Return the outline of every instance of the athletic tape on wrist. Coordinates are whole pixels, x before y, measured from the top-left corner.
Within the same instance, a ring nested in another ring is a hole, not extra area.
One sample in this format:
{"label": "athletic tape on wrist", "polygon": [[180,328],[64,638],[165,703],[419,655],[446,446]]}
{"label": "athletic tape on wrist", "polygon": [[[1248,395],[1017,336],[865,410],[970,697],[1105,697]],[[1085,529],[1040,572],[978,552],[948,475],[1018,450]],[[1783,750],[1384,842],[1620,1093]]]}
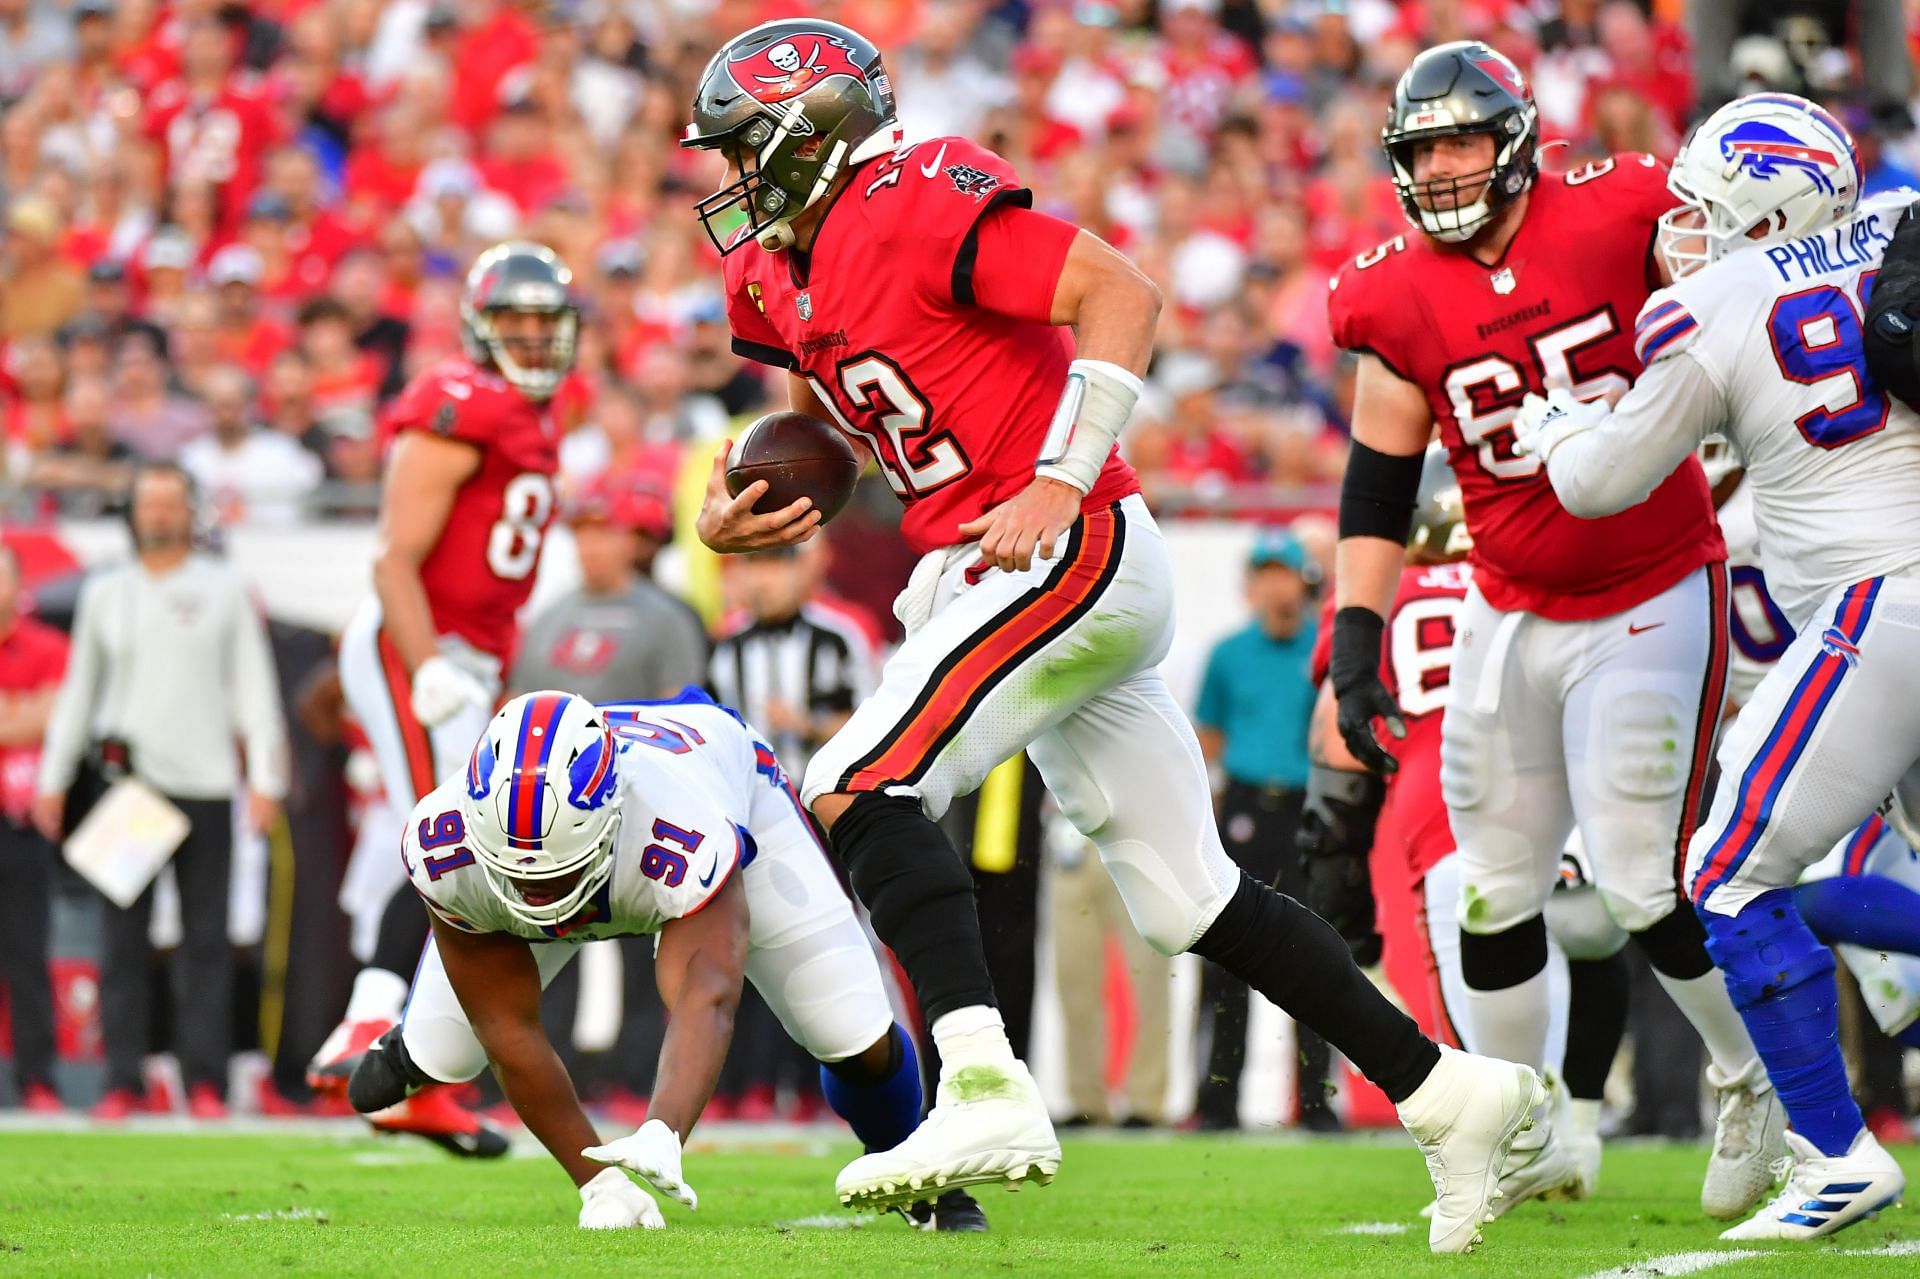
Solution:
{"label": "athletic tape on wrist", "polygon": [[1035,464],[1037,475],[1071,485],[1083,493],[1090,492],[1144,388],[1139,376],[1111,362],[1078,358],[1070,364],[1066,385]]}

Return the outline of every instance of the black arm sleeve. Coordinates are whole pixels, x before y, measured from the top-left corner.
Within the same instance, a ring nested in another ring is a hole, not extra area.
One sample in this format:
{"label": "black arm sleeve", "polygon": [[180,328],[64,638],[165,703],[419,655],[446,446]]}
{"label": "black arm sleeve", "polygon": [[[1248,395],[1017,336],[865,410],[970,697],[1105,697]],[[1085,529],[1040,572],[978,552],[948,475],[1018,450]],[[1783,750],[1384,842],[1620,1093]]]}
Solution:
{"label": "black arm sleeve", "polygon": [[1907,210],[1887,248],[1869,300],[1864,346],[1868,366],[1875,379],[1887,390],[1910,406],[1920,410],[1920,220],[1914,209]]}
{"label": "black arm sleeve", "polygon": [[1352,444],[1342,484],[1338,531],[1340,537],[1371,536],[1405,544],[1411,529],[1424,462],[1424,451],[1405,456],[1382,453],[1355,439]]}

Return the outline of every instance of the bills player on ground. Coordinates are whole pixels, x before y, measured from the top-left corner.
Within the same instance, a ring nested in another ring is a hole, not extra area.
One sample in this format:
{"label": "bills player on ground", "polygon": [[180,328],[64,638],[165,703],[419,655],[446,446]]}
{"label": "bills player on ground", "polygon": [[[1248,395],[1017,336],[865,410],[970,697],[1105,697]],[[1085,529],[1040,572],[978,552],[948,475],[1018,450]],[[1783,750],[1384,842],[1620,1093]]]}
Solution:
{"label": "bills player on ground", "polygon": [[[726,43],[701,77],[686,145],[717,150],[728,164],[723,186],[698,207],[706,223],[744,210],[747,225],[722,244],[735,349],[788,371],[793,406],[832,421],[869,450],[906,507],[902,530],[924,557],[896,606],[908,631],[877,692],[811,761],[802,793],[914,987],[942,1060],[937,1100],[925,1124],[897,1149],[856,1159],[837,1179],[842,1200],[877,1206],[919,1197],[922,1185],[1050,1180],[1061,1152],[1032,1078],[1010,1049],[986,968],[970,873],[934,821],[1003,759],[1026,748],[1067,816],[1095,843],[1143,937],[1165,954],[1192,950],[1225,967],[1327,1038],[1390,1096],[1426,1154],[1438,1196],[1430,1246],[1457,1253],[1479,1241],[1503,1155],[1542,1089],[1532,1070],[1438,1048],[1365,979],[1336,934],[1302,906],[1241,875],[1221,847],[1198,740],[1157,672],[1174,624],[1172,572],[1164,544],[1113,444],[1138,395],[1160,302],[1156,289],[1128,261],[1089,233],[1039,214],[1003,159],[957,137],[905,144],[893,119],[893,88],[874,45],[846,27],[800,19],[767,24]],[[775,513],[753,514],[761,484],[728,499],[717,464],[698,530],[713,550],[737,553],[806,539],[818,521],[804,498]]]}
{"label": "bills player on ground", "polygon": [[[919,1070],[910,1037],[895,1026],[875,954],[772,750],[735,713],[693,688],[673,700],[595,704],[561,691],[515,697],[488,724],[465,769],[422,798],[408,820],[402,854],[412,887],[428,905],[434,937],[416,972],[404,1018],[362,1057],[350,1080],[349,1097],[363,1113],[393,1106],[420,1086],[473,1079],[491,1062],[511,1105],[580,1188],[582,1228],[662,1227],[661,1210],[628,1171],[692,1210],[698,1197],[682,1175],[682,1145],[711,1095],[728,1048],[743,978],[752,981],[789,1034],[822,1063],[822,1092],[869,1149],[886,1149],[908,1136],[920,1119]],[[541,991],[588,940],[658,934],[655,973],[669,1016],[647,1120],[634,1134],[602,1145],[539,1021]]]}
{"label": "bills player on ground", "polygon": [[1662,249],[1677,283],[1648,300],[1635,325],[1647,373],[1616,408],[1534,396],[1522,410],[1523,449],[1542,460],[1566,509],[1593,518],[1635,507],[1718,428],[1746,463],[1769,588],[1797,634],[1760,683],[1718,752],[1723,781],[1687,856],[1684,882],[1793,1123],[1788,1139],[1797,1165],[1783,1193],[1723,1238],[1810,1238],[1830,1234],[1897,1200],[1905,1181],[1897,1163],[1875,1142],[1851,1096],[1838,1042],[1832,956],[1801,919],[1793,890],[1802,873],[1883,802],[1920,755],[1920,719],[1913,700],[1920,660],[1920,415],[1889,397],[1866,366],[1861,316],[1888,239],[1913,190],[1894,191],[1859,204],[1860,170],[1852,139],[1825,109],[1788,94],[1757,94],[1731,103],[1702,123],[1676,160],[1671,187],[1682,203],[1662,220]]}
{"label": "bills player on ground", "polygon": [[[339,663],[343,692],[373,746],[392,812],[403,813],[460,765],[492,714],[518,635],[516,615],[529,596],[552,513],[559,438],[552,401],[573,363],[577,318],[567,267],[543,245],[507,242],[482,253],[469,272],[461,310],[465,354],[420,375],[397,398],[384,424],[392,439],[383,489],[374,597],[361,608],[342,636]],[[427,933],[426,916],[402,881],[384,913],[374,954],[356,978],[345,1018],[314,1059],[308,1078],[317,1089],[338,1093],[358,1057],[397,1017]],[[460,1153],[501,1153],[505,1142],[452,1103],[446,1090],[428,1090],[375,1124],[421,1133]]]}
{"label": "bills player on ground", "polygon": [[[1653,249],[1656,218],[1670,202],[1653,158],[1626,154],[1550,179],[1536,175],[1537,115],[1530,91],[1509,59],[1474,41],[1424,51],[1400,79],[1383,139],[1405,215],[1417,230],[1360,257],[1336,277],[1328,303],[1335,341],[1361,353],[1351,453],[1343,488],[1331,676],[1342,735],[1363,764],[1389,772],[1394,763],[1372,733],[1376,717],[1403,731],[1393,696],[1379,678],[1381,638],[1400,567],[1424,449],[1436,426],[1462,485],[1475,569],[1458,633],[1442,737],[1442,788],[1460,857],[1460,929],[1470,1042],[1482,1051],[1540,1064],[1548,1019],[1546,905],[1576,825],[1608,911],[1634,938],[1707,1045],[1721,1113],[1701,1203],[1723,1220],[1748,1211],[1768,1190],[1782,1122],[1770,1084],[1706,950],[1702,926],[1675,889],[1675,862],[1693,825],[1721,701],[1726,642],[1724,552],[1697,463],[1674,473],[1641,509],[1595,528],[1562,511],[1538,460],[1513,453],[1513,421],[1524,393],[1554,379],[1591,398],[1625,392],[1639,368],[1628,326],[1657,279]],[[1517,1143],[1501,1187],[1509,1203],[1570,1187],[1577,1170],[1545,1123]]]}
{"label": "bills player on ground", "polygon": [[[1440,785],[1440,726],[1448,703],[1453,644],[1473,572],[1460,489],[1441,444],[1427,449],[1404,569],[1389,617],[1381,672],[1406,721],[1407,737],[1390,745],[1399,769],[1385,778],[1365,769],[1339,738],[1331,686],[1325,682],[1332,622],[1324,622],[1313,665],[1321,688],[1310,741],[1314,762],[1297,842],[1310,886],[1306,903],[1341,932],[1364,968],[1382,962],[1374,883],[1405,881],[1417,901],[1417,930],[1426,952],[1419,958],[1433,988],[1430,1034],[1469,1047],[1458,927],[1459,868]],[[1564,1083],[1565,1108],[1555,1121],[1580,1173],[1576,1196],[1596,1190],[1602,1153],[1598,1123],[1604,1086],[1624,1032],[1630,974],[1621,954],[1627,935],[1607,916],[1575,833],[1545,912],[1553,951],[1548,965],[1552,1024],[1546,1038],[1549,1065]],[[1502,1199],[1495,1212],[1514,1206]]]}

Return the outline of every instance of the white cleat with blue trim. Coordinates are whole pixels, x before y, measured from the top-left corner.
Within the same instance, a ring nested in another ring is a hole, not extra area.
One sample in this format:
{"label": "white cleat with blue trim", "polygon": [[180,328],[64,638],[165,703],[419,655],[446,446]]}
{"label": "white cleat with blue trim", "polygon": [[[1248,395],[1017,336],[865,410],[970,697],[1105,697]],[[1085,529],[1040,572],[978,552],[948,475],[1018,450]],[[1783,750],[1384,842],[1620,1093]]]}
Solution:
{"label": "white cleat with blue trim", "polygon": [[1903,1170],[1865,1128],[1844,1155],[1828,1157],[1795,1132],[1785,1135],[1790,1155],[1781,1161],[1787,1180],[1784,1189],[1750,1219],[1721,1233],[1722,1240],[1805,1240],[1827,1236],[1898,1203],[1905,1186]]}

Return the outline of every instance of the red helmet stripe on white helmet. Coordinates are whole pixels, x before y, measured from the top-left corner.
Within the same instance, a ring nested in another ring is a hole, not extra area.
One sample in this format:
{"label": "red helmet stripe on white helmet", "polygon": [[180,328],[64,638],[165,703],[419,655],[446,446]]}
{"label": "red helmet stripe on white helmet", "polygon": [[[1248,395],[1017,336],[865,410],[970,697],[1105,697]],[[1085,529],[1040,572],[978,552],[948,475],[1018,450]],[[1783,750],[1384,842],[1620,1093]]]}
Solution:
{"label": "red helmet stripe on white helmet", "polygon": [[510,844],[516,848],[538,849],[543,835],[543,802],[546,774],[556,728],[570,698],[563,694],[548,694],[536,698],[523,720],[520,738],[515,747],[510,776],[507,833]]}

